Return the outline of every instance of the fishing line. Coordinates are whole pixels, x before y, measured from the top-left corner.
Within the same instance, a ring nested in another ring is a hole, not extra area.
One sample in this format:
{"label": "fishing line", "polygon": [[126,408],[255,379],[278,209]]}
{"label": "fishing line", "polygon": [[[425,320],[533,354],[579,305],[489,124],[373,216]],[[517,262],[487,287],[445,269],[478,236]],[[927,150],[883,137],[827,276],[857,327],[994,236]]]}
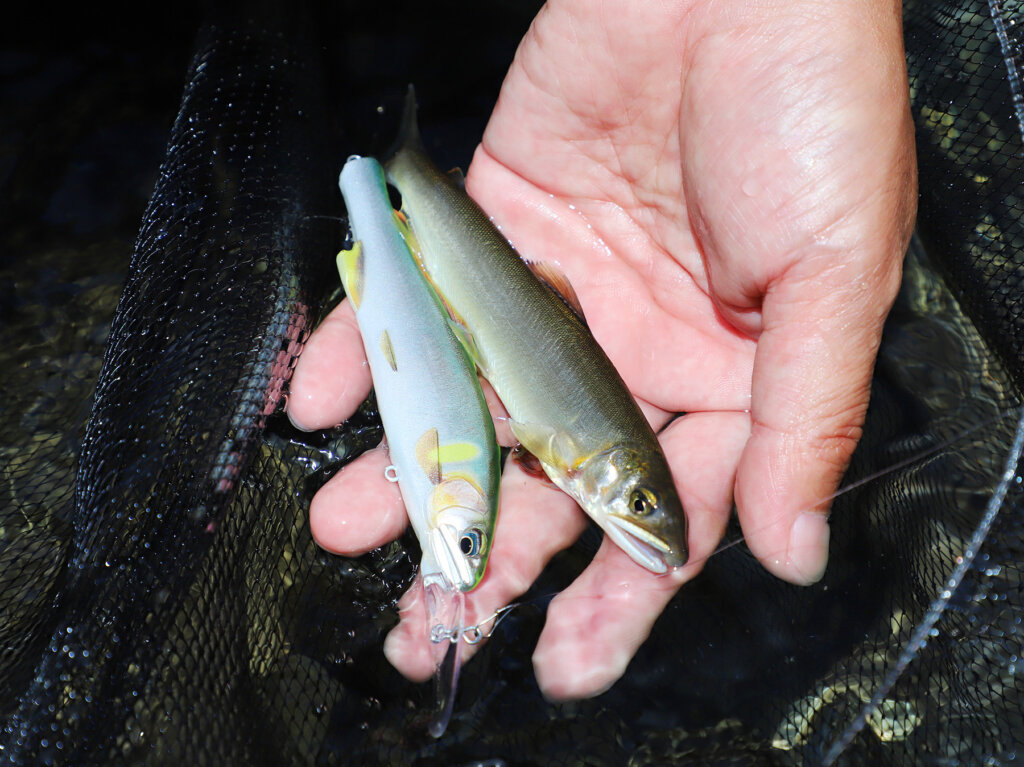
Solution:
{"label": "fishing line", "polygon": [[[514,602],[497,609],[487,617],[479,622],[465,627],[448,630],[439,624],[433,626],[429,637],[431,642],[435,644],[446,641],[455,642],[460,639],[469,645],[477,645],[493,636],[498,626],[514,609],[550,599],[557,595],[557,592],[550,592]],[[485,631],[483,627],[493,621],[490,629]]]}
{"label": "fishing line", "polygon": [[314,219],[335,221],[344,224],[348,224],[348,220],[346,217],[326,214],[307,214],[302,217],[305,220],[310,220]]}
{"label": "fishing line", "polygon": [[[558,592],[549,592],[511,603],[494,611],[490,616],[475,624],[465,627],[462,631],[462,638],[467,644],[475,645],[491,637],[495,633],[500,622],[504,620],[514,609],[549,600],[558,595]],[[492,628],[485,632],[481,631],[481,627],[493,620]]]}
{"label": "fishing line", "polygon": [[917,627],[901,653],[896,663],[889,671],[869,701],[829,749],[822,763],[823,767],[831,767],[865,725],[871,714],[875,712],[915,658],[927,643],[935,625],[944,612],[974,561],[990,530],[1001,508],[1007,492],[1016,475],[1018,465],[1024,445],[1024,417],[1020,417],[1017,425],[1014,443],[1006,460],[1000,481],[989,501],[984,515],[962,556],[957,559],[958,564],[949,578],[944,589],[932,603],[925,617]]}
{"label": "fishing line", "polygon": [[[496,630],[498,625],[512,610],[521,605],[527,604],[525,602],[514,602],[498,609],[484,620],[476,624],[467,627],[462,630],[462,638],[468,645],[475,645],[486,639],[490,638]],[[493,620],[493,623],[489,631],[485,632],[481,631],[481,627]]]}
{"label": "fishing line", "polygon": [[[819,500],[815,506],[833,500],[894,472],[912,465],[970,436],[985,427],[998,422],[1013,414],[1021,414],[1021,424],[1018,428],[1019,434],[1024,432],[1024,409],[1020,405],[1004,409],[964,430],[886,468],[872,473],[841,488],[834,493]],[[470,646],[478,645],[493,636],[501,622],[516,608],[548,600],[558,595],[558,592],[551,592],[510,603],[497,609],[484,619],[472,625],[445,630],[435,624],[429,639],[434,643],[463,641]],[[723,543],[713,552],[702,560],[691,561],[706,561],[712,557],[744,542],[745,535],[737,539]],[[771,524],[759,529],[769,529]],[[489,629],[483,628],[491,623]]]}
{"label": "fishing line", "polygon": [[[919,462],[964,439],[983,428],[1002,421],[1011,415],[1024,412],[1021,404],[1010,408],[1006,408],[958,433],[892,465],[854,481],[831,494],[820,499],[808,508],[813,508],[834,500],[844,495],[890,474]],[[738,538],[721,544],[710,554],[702,560],[691,561],[705,561],[744,542],[746,534]],[[756,533],[770,529],[780,523],[776,522],[752,531]]]}

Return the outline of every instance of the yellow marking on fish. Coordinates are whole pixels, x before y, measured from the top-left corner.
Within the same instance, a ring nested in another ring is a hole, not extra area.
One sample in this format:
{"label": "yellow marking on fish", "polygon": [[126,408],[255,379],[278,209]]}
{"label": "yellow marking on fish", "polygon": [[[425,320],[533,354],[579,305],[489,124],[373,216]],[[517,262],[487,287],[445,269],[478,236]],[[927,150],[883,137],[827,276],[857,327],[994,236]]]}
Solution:
{"label": "yellow marking on fish", "polygon": [[415,454],[417,462],[432,484],[437,485],[441,482],[441,468],[438,431],[435,427],[424,433],[417,441],[415,447]]}
{"label": "yellow marking on fish", "polygon": [[509,423],[514,435],[527,450],[531,453],[543,464],[560,473],[572,473],[579,469],[593,455],[585,455],[577,447],[571,437],[566,433],[557,431],[549,427],[518,422],[510,419]]}
{"label": "yellow marking on fish", "polygon": [[480,454],[480,450],[478,446],[469,442],[456,442],[454,443],[444,444],[439,446],[439,461],[442,465],[450,463],[471,461]]}
{"label": "yellow marking on fish", "polygon": [[340,251],[337,257],[337,266],[346,294],[351,301],[354,309],[358,310],[361,300],[363,285],[363,269],[364,263],[361,242],[356,241],[350,249]]}
{"label": "yellow marking on fish", "polygon": [[380,340],[380,347],[384,356],[392,370],[397,372],[397,364],[392,344],[386,328],[382,333]]}
{"label": "yellow marking on fish", "polygon": [[[424,262],[422,249],[412,229],[407,216],[403,211],[393,211],[397,227],[400,233],[414,257],[420,269],[421,273],[431,287],[435,298],[447,313],[449,317],[464,333],[468,333],[465,327],[465,322],[448,301],[428,271]],[[467,347],[467,353],[473,358],[473,351]],[[457,329],[452,329],[459,335]],[[462,345],[466,345],[465,340]]]}
{"label": "yellow marking on fish", "polygon": [[422,272],[426,275],[426,271],[422,259],[422,250],[417,240],[409,222],[408,218],[403,211],[393,211],[396,227],[403,239],[406,243],[409,250],[413,255]]}

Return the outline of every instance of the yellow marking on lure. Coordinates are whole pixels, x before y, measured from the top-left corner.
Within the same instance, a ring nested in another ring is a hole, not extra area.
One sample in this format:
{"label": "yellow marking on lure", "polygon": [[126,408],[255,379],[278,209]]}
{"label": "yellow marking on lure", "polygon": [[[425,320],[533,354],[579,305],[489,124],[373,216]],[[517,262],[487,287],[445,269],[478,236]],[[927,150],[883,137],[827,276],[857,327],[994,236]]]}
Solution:
{"label": "yellow marking on lure", "polygon": [[451,463],[471,461],[480,454],[480,450],[478,446],[472,443],[466,442],[457,442],[438,446],[439,461],[442,465]]}
{"label": "yellow marking on lure", "polygon": [[415,454],[417,462],[433,485],[438,485],[441,481],[441,467],[439,443],[439,436],[436,428],[432,428],[424,433],[417,441],[415,447]]}
{"label": "yellow marking on lure", "polygon": [[337,266],[346,294],[353,304],[353,308],[358,310],[361,300],[363,284],[363,256],[361,244],[357,240],[350,249],[340,251],[337,257]]}
{"label": "yellow marking on lure", "polygon": [[397,364],[392,344],[386,328],[382,333],[380,340],[380,347],[383,354],[389,365],[393,371],[397,372]]}

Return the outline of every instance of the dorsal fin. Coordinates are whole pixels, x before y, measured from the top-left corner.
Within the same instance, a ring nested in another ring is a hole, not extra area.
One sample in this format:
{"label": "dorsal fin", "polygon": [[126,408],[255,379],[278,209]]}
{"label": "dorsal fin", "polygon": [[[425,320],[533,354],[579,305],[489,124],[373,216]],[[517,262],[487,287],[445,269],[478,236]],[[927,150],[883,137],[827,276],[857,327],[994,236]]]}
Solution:
{"label": "dorsal fin", "polygon": [[546,286],[565,303],[568,308],[586,325],[586,320],[578,296],[564,273],[552,264],[545,262],[538,262],[524,261],[540,282]]}
{"label": "dorsal fin", "polygon": [[418,128],[416,99],[414,87],[410,82],[408,87],[397,139],[385,156],[392,157],[404,148],[413,149],[422,151],[423,147]]}
{"label": "dorsal fin", "polygon": [[455,186],[464,191],[465,189],[465,175],[460,167],[454,167],[446,174],[449,178],[455,185]]}

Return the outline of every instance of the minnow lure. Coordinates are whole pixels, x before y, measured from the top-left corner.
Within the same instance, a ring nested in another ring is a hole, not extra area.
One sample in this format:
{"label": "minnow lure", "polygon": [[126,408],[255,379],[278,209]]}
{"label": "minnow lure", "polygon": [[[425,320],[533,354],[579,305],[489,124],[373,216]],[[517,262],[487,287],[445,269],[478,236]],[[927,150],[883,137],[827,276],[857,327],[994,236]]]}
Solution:
{"label": "minnow lure", "polygon": [[450,714],[458,668],[458,641],[450,642],[446,638],[462,634],[463,593],[475,587],[484,574],[496,524],[500,463],[493,423],[479,385],[474,363],[450,328],[446,312],[409,249],[410,234],[401,216],[392,209],[382,169],[376,159],[352,156],[342,169],[339,184],[347,207],[354,245],[340,253],[337,261],[344,288],[355,311],[370,368],[391,461],[387,478],[398,481],[407,512],[422,549],[421,570],[430,614],[428,630],[434,644],[442,712],[431,731],[443,732]]}

